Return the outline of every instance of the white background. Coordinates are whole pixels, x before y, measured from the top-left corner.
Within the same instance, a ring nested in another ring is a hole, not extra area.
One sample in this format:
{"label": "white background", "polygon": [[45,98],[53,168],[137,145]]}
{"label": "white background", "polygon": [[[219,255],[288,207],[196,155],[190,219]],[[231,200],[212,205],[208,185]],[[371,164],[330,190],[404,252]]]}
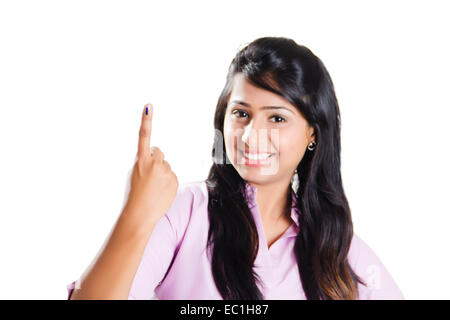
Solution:
{"label": "white background", "polygon": [[345,191],[351,207],[355,232],[375,251],[395,280],[407,299],[449,299],[450,242],[449,169],[449,79],[448,12],[443,1],[229,1],[154,1],[1,1],[0,9],[0,299],[67,299],[66,285],[77,279],[94,258],[117,218],[123,203],[126,179],[136,154],[141,111],[146,102],[155,105],[152,138],[152,144],[160,147],[181,183],[204,180],[211,164],[214,112],[230,62],[240,47],[262,36],[284,36],[308,47],[323,60],[334,82],[342,116],[342,172]]}

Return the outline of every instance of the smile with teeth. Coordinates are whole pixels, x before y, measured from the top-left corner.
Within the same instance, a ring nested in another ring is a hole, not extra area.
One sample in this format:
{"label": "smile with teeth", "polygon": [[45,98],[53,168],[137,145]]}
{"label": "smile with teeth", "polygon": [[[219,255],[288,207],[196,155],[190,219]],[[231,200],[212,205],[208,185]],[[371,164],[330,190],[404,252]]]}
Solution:
{"label": "smile with teeth", "polygon": [[254,153],[248,153],[241,151],[245,158],[252,160],[263,160],[267,159],[273,155],[273,153],[258,153],[260,154]]}

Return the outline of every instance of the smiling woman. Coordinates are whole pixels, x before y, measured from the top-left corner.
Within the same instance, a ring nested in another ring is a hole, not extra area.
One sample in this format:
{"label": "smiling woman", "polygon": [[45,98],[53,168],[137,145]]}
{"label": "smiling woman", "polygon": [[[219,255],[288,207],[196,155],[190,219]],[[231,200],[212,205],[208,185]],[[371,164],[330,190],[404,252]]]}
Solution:
{"label": "smiling woman", "polygon": [[[380,295],[365,294],[362,285],[370,289],[370,281],[362,281],[367,271],[355,272],[354,257],[356,247],[370,251],[367,246],[354,244],[360,241],[354,236],[350,209],[343,190],[340,166],[340,113],[331,78],[322,61],[307,48],[296,43],[290,39],[279,37],[264,37],[254,41],[238,52],[230,65],[225,86],[218,100],[215,116],[215,129],[225,138],[215,142],[212,154],[215,160],[207,180],[209,199],[208,211],[210,224],[208,243],[212,249],[212,269],[216,286],[225,299],[262,299],[269,292],[260,290],[265,281],[254,269],[254,262],[258,260],[263,248],[268,248],[282,236],[293,220],[299,222],[298,234],[283,249],[288,252],[298,268],[298,280],[307,299],[351,299],[377,297],[403,298],[402,294],[374,254],[366,255],[367,261],[359,263],[359,267],[376,260],[377,270],[383,270],[384,277]],[[249,185],[257,191],[256,199],[259,219],[252,219],[254,212],[247,194],[243,192]],[[300,184],[295,191],[292,201],[295,205],[294,217],[289,209],[291,202],[291,184],[295,175]],[[275,260],[270,263],[290,265],[286,260]],[[262,233],[267,242],[260,243]],[[286,297],[295,292],[285,291]]]}
{"label": "smiling woman", "polygon": [[[214,120],[217,135],[212,148],[213,163],[206,180],[179,185],[173,198],[177,180],[158,148],[147,160],[150,126],[150,120],[144,116],[139,147],[145,155],[134,171],[136,189],[132,193],[133,205],[128,205],[102,255],[83,283],[86,289],[78,290],[74,297],[127,297],[131,299],[242,299],[246,300],[277,299],[403,299],[403,295],[386,269],[370,247],[354,234],[350,208],[343,190],[340,165],[340,113],[331,78],[321,60],[308,49],[287,38],[265,37],[254,41],[238,52],[232,61],[224,88],[218,100]],[[68,285],[69,298],[77,283]]]}
{"label": "smiling woman", "polygon": [[[314,129],[308,123],[300,111],[288,101],[279,95],[256,86],[246,79],[242,72],[237,72],[233,79],[233,86],[224,121],[224,136],[227,153],[241,177],[255,185],[259,185],[262,192],[262,185],[276,178],[281,184],[282,190],[286,188],[298,164],[301,160],[306,150],[307,145],[314,141]],[[271,166],[273,170],[268,175],[268,170],[260,171],[260,166]]]}

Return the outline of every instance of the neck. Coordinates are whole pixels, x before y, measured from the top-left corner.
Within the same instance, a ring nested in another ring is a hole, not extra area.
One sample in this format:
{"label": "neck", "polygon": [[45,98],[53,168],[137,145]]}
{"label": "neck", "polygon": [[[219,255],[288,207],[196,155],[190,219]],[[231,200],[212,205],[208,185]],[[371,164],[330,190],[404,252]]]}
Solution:
{"label": "neck", "polygon": [[290,211],[286,209],[289,208],[291,204],[291,186],[290,181],[281,181],[268,184],[264,184],[248,183],[257,188],[257,195],[256,200],[259,211],[263,220],[272,221],[277,221],[282,218]]}

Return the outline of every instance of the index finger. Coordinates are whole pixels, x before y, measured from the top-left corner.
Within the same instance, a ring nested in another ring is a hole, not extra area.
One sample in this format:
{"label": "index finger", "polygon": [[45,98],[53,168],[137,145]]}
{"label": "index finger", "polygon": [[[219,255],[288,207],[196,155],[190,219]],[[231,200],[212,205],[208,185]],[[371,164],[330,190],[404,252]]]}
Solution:
{"label": "index finger", "polygon": [[142,115],[141,125],[139,133],[138,152],[138,158],[142,158],[150,155],[150,146],[152,126],[153,107],[150,103],[145,105],[143,110]]}

